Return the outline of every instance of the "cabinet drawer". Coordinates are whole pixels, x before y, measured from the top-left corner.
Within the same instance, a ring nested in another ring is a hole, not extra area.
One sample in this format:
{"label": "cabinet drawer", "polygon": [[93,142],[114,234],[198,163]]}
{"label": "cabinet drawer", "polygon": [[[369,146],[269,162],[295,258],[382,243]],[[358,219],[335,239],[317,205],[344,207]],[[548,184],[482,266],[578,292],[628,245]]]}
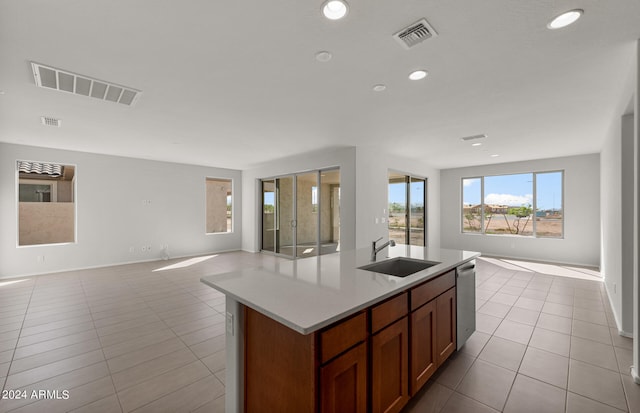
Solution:
{"label": "cabinet drawer", "polygon": [[320,334],[321,358],[321,363],[324,363],[360,342],[366,340],[366,313],[363,312],[349,319],[327,329]]}
{"label": "cabinet drawer", "polygon": [[408,314],[408,293],[403,293],[390,299],[381,304],[374,306],[371,311],[371,315],[372,333],[374,333]]}
{"label": "cabinet drawer", "polygon": [[411,290],[411,309],[412,311],[427,303],[429,301],[435,298],[449,289],[455,286],[455,269],[438,276],[436,278],[432,279],[421,285],[416,287]]}

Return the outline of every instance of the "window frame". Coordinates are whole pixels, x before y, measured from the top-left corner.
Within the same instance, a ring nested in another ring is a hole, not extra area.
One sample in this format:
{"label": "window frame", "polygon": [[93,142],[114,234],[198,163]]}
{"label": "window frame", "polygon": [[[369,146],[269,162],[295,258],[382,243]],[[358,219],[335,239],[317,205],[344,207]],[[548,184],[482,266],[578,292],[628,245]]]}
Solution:
{"label": "window frame", "polygon": [[[551,170],[533,171],[486,175],[464,176],[460,178],[460,200],[459,204],[460,208],[459,213],[460,232],[464,235],[491,236],[501,237],[505,236],[510,237],[544,239],[555,239],[557,240],[565,238],[565,170],[561,169],[553,169]],[[532,235],[486,233],[485,222],[485,178],[490,177],[518,175],[532,174]],[[561,174],[561,186],[560,190],[561,194],[561,205],[559,209],[562,218],[561,225],[561,235],[557,237],[541,236],[537,235],[537,222],[536,217],[538,209],[537,203],[538,199],[537,194],[538,190],[537,175],[559,173]],[[473,232],[464,230],[464,180],[480,179],[480,207],[481,211],[480,218],[481,231]]]}
{"label": "window frame", "polygon": [[[16,166],[14,172],[15,176],[14,180],[15,184],[15,238],[16,248],[32,248],[71,245],[78,244],[78,202],[77,195],[78,165],[70,162],[57,162],[36,160],[20,159],[14,159],[14,165],[18,165],[19,162],[27,162],[47,164],[55,164],[74,168],[73,177],[71,181],[71,191],[73,202],[73,241],[58,242],[35,244],[20,244],[20,195],[19,188],[21,183],[20,172]],[[47,180],[29,179],[30,182],[43,185],[51,185],[52,190],[56,190],[55,201],[53,199],[49,203],[58,203],[57,198],[57,180]],[[22,179],[23,182],[28,179]]]}

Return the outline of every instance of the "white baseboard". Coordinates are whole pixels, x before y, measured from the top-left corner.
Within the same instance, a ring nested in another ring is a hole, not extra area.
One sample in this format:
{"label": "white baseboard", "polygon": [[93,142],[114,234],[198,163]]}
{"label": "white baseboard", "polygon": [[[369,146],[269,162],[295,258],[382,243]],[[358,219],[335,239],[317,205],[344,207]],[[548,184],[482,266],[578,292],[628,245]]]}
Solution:
{"label": "white baseboard", "polygon": [[[24,278],[36,276],[60,273],[95,269],[100,268],[106,268],[124,265],[137,264],[148,262],[156,262],[167,261],[160,257],[151,258],[142,260],[127,261],[91,266],[71,268],[58,270],[23,274],[18,275],[0,276],[0,280],[6,280],[20,278]],[[240,251],[240,249],[232,249],[228,250],[224,250],[198,253],[194,254],[189,254],[178,256],[172,256],[167,260],[172,260],[197,257],[209,254],[215,254]]]}
{"label": "white baseboard", "polygon": [[[613,306],[610,309],[613,314],[617,330],[619,335],[625,337],[629,338],[633,338],[633,332],[630,333],[625,331],[621,328],[622,326],[617,314]],[[604,289],[607,295],[609,303],[612,303],[613,301],[609,291],[609,289],[606,283],[604,283]]]}
{"label": "white baseboard", "polygon": [[631,369],[631,376],[634,381],[636,384],[640,384],[640,376],[638,376],[638,373],[635,366],[632,366]]}

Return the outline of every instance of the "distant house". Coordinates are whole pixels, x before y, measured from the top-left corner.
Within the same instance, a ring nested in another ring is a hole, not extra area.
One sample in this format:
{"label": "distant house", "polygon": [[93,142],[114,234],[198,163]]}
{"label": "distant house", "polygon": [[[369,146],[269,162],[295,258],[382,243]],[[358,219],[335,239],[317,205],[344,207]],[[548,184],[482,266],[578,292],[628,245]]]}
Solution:
{"label": "distant house", "polygon": [[[507,214],[510,207],[507,205],[488,204],[484,206],[485,214]],[[478,204],[474,205],[465,205],[463,208],[463,212],[466,216],[466,214],[480,215],[480,211],[482,210],[482,204]]]}
{"label": "distant house", "polygon": [[509,207],[508,205],[504,205],[490,204],[491,205],[486,205],[486,209],[489,213],[496,214],[507,214]]}

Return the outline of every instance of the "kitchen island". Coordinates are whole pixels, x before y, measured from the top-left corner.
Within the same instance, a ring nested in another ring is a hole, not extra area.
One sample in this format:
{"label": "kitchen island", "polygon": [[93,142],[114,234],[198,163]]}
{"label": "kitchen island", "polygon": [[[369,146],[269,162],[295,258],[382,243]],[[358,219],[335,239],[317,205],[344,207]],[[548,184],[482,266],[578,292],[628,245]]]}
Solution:
{"label": "kitchen island", "polygon": [[[455,350],[456,303],[455,298],[455,269],[480,255],[475,252],[399,245],[388,249],[387,258],[403,257],[439,263],[403,278],[357,268],[371,263],[371,250],[367,248],[278,263],[272,265],[202,278],[202,282],[226,294],[227,327],[226,406],[228,411],[331,411],[331,404],[353,404],[353,411],[376,410],[376,406],[391,403],[401,408],[428,376],[416,370],[421,361],[430,374]],[[395,368],[384,364],[395,352],[400,358],[401,366],[397,369],[401,379],[400,398],[378,394],[376,383],[386,389],[387,373],[378,384],[377,368],[390,373]],[[436,355],[436,340],[433,346],[409,340],[435,340],[436,331],[449,331],[440,337],[444,353]],[[437,305],[442,305],[440,315],[450,321],[435,325]],[[426,348],[428,355],[419,354]],[[385,350],[376,356],[375,350]]]}

